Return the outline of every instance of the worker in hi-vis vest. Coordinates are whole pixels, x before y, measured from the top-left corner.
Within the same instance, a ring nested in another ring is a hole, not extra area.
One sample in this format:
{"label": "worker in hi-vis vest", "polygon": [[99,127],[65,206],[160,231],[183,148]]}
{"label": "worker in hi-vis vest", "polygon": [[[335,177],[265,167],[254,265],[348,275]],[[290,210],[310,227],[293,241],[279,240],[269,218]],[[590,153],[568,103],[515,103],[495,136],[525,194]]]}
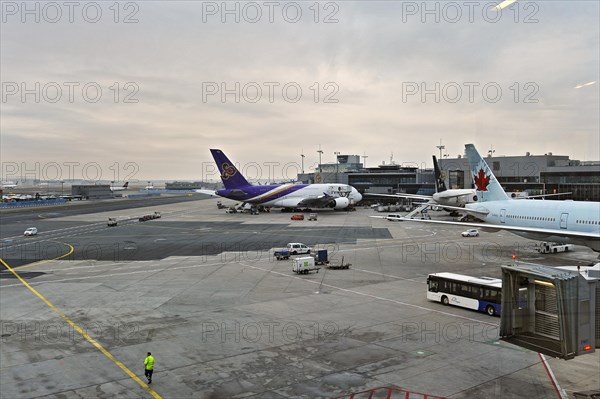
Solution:
{"label": "worker in hi-vis vest", "polygon": [[148,352],[146,357],[144,361],[145,370],[145,374],[144,374],[148,380],[149,385],[152,381],[152,377],[154,366],[155,361],[153,355],[152,357],[151,352]]}

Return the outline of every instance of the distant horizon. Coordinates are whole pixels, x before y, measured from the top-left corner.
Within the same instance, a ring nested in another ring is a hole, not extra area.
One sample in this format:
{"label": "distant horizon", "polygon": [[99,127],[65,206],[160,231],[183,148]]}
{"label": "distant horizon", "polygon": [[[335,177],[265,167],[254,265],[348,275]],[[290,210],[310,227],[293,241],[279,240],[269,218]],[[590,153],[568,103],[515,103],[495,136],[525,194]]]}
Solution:
{"label": "distant horizon", "polygon": [[[222,183],[216,172],[216,166],[213,162],[204,163],[208,168],[212,178],[208,179],[196,178],[183,178],[185,177],[156,179],[150,178],[133,178],[126,180],[118,180],[100,179],[100,180],[80,178],[55,180],[53,179],[30,179],[25,180],[18,178],[12,174],[6,177],[2,176],[2,184],[14,184],[26,181],[31,183],[35,180],[37,180],[41,183],[51,183],[60,184],[61,180],[65,182],[87,182],[99,184],[115,184],[129,182],[133,184],[147,185],[149,183],[163,183],[179,181],[190,182]],[[258,164],[261,168],[261,173],[265,172],[265,177],[260,176],[256,176],[257,170],[257,162],[252,162],[248,164],[249,168],[255,175],[248,174],[247,179],[253,182],[263,182],[267,180],[274,182],[286,182],[291,180],[291,177],[281,176],[276,176],[271,179],[266,179],[269,169],[277,171],[272,162],[264,161],[262,165]],[[574,158],[567,154],[560,154],[552,152],[541,154],[532,153],[528,156],[566,156],[572,161],[578,161],[585,166],[595,165],[600,164],[600,153],[598,160],[583,160]],[[394,160],[394,165],[417,165],[420,170],[429,170],[433,169],[433,165],[429,166],[428,162],[432,163],[430,156],[427,163],[424,161],[420,163],[405,161],[406,162]],[[499,155],[495,154],[490,158],[516,157],[526,156],[526,153],[515,155]],[[367,168],[371,168],[386,165],[390,165],[389,160],[381,162],[376,165],[371,164],[367,164]],[[317,167],[309,169],[305,165],[305,174],[317,173]],[[25,169],[25,176],[31,176],[33,169]],[[243,170],[244,166],[238,163],[234,162],[237,168]],[[455,159],[460,159],[455,156],[453,157],[443,157],[442,160]],[[323,165],[335,165],[335,162],[324,162]],[[3,171],[6,165],[11,163],[3,163]],[[339,154],[342,155],[357,155],[355,154]],[[432,154],[439,159],[439,155]],[[425,167],[420,167],[423,165],[428,165]],[[294,176],[297,180],[298,175]],[[14,172],[15,168],[10,170]],[[291,165],[296,163],[288,163]]]}

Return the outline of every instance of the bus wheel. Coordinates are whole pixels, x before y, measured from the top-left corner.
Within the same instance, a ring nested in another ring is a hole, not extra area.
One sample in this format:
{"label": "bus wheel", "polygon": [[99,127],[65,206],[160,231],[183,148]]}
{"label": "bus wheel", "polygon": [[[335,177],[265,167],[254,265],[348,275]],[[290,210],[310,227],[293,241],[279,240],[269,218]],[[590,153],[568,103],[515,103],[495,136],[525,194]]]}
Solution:
{"label": "bus wheel", "polygon": [[444,305],[449,305],[449,300],[447,296],[442,296],[441,301]]}
{"label": "bus wheel", "polygon": [[494,316],[495,314],[495,310],[493,306],[489,305],[486,308],[486,313],[491,316]]}

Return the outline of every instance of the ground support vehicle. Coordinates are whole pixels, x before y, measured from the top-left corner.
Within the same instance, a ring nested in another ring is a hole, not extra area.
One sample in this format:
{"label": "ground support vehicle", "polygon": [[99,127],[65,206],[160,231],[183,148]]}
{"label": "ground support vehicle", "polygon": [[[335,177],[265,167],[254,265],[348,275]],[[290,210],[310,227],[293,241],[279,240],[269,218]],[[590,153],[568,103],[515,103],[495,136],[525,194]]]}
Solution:
{"label": "ground support vehicle", "polygon": [[311,256],[314,258],[316,266],[317,265],[325,265],[329,264],[328,253],[329,252],[325,249],[323,250],[319,250],[314,254]]}
{"label": "ground support vehicle", "polygon": [[311,255],[307,257],[302,257],[294,258],[293,261],[292,271],[298,274],[307,274],[311,271],[315,271],[318,273],[320,268],[315,265],[314,259]]}
{"label": "ground support vehicle", "polygon": [[328,262],[327,267],[329,269],[335,269],[333,270],[342,269],[349,269],[351,265],[350,263],[345,263],[344,261],[344,257],[342,257],[342,259],[340,263],[332,262]]}
{"label": "ground support vehicle", "polygon": [[553,253],[567,252],[573,249],[574,245],[572,244],[566,244],[547,242],[543,242],[536,244],[535,249],[538,253],[548,254]]}
{"label": "ground support vehicle", "polygon": [[117,226],[117,219],[115,218],[108,218],[107,226],[111,227],[116,226]]}
{"label": "ground support vehicle", "polygon": [[37,235],[38,231],[36,227],[29,227],[31,228],[27,228],[24,232],[24,236],[32,236]]}
{"label": "ground support vehicle", "polygon": [[288,259],[291,255],[306,254],[311,254],[311,248],[301,243],[288,243],[285,248],[275,250],[274,255],[278,260],[283,259]]}
{"label": "ground support vehicle", "polygon": [[275,256],[277,260],[281,260],[285,259],[285,260],[289,259],[290,255],[290,251],[286,248],[282,248],[284,249],[279,249],[275,251],[274,252],[274,256]]}
{"label": "ground support vehicle", "polygon": [[161,216],[160,212],[155,212],[152,214],[148,214],[143,216],[138,219],[140,223],[141,222],[161,218]]}

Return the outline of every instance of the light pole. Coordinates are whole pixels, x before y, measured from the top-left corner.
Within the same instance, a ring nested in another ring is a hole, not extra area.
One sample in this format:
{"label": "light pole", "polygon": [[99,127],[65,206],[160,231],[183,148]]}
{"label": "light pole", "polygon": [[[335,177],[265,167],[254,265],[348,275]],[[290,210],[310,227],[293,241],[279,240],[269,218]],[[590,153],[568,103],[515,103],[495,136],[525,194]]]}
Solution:
{"label": "light pole", "polygon": [[446,146],[442,145],[442,141],[440,138],[440,145],[435,147],[438,148],[440,152],[440,156],[439,159],[442,159],[442,150],[446,148],[444,147]]}
{"label": "light pole", "polygon": [[301,169],[303,175],[304,173],[304,161],[305,155],[303,153],[299,156],[301,156]]}
{"label": "light pole", "polygon": [[338,157],[340,154],[340,152],[334,152],[334,153],[336,156],[336,177],[335,182],[338,183],[338,171],[339,161]]}
{"label": "light pole", "polygon": [[322,169],[321,165],[322,161],[322,155],[323,151],[321,149],[319,145],[319,150],[317,151],[319,154],[319,172],[322,173]]}

